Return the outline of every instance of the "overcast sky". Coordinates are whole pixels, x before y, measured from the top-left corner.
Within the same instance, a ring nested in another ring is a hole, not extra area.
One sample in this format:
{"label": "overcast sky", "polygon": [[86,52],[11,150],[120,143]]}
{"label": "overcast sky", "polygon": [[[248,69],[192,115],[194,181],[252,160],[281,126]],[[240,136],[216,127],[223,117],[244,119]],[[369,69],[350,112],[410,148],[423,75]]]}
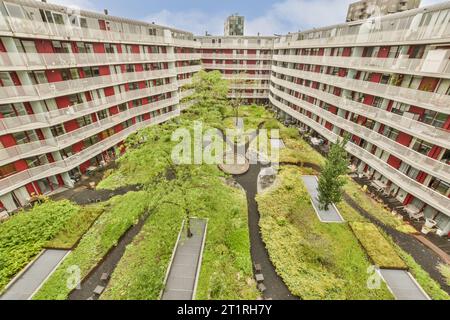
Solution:
{"label": "overcast sky", "polygon": [[[222,35],[224,21],[227,16],[233,13],[238,13],[246,17],[245,35],[255,35],[259,32],[263,35],[283,34],[345,22],[348,5],[356,0],[48,0],[48,2],[78,7],[97,11],[102,11],[105,7],[113,15],[151,22],[162,25],[169,26],[192,32],[200,36],[207,31],[214,35]],[[441,0],[422,0],[422,6],[445,2]]]}

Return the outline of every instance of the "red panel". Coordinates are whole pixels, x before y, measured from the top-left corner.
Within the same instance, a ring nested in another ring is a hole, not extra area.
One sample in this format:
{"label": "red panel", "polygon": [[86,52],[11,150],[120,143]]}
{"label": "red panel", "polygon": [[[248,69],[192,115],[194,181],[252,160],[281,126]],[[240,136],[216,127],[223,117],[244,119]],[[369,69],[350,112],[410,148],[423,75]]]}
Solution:
{"label": "red panel", "polygon": [[387,58],[389,55],[390,47],[381,47],[378,53],[378,58]]}
{"label": "red panel", "polygon": [[104,88],[104,93],[106,97],[111,96],[115,94],[114,87],[106,87],[108,88]]}
{"label": "red panel", "polygon": [[79,126],[76,120],[71,120],[69,121],[64,123],[64,126],[67,133],[75,130],[79,128]]}
{"label": "red panel", "polygon": [[14,138],[11,134],[6,135],[0,136],[0,141],[5,149],[9,147],[17,145],[16,144],[16,142]]}
{"label": "red panel", "polygon": [[382,74],[380,73],[373,73],[371,76],[370,81],[372,82],[379,83],[381,80]]}
{"label": "red panel", "polygon": [[35,40],[35,46],[38,53],[53,53],[54,51],[52,44],[53,43],[49,40]]}
{"label": "red panel", "polygon": [[91,166],[90,161],[86,161],[86,162],[80,165],[80,170],[83,174],[84,173],[88,170],[86,169],[89,168]]}
{"label": "red panel", "polygon": [[342,55],[342,56],[347,57],[351,55],[351,48],[349,47],[345,47],[347,48],[344,48]]}
{"label": "red panel", "polygon": [[6,49],[3,44],[1,38],[0,40],[0,52],[6,52]]}
{"label": "red panel", "polygon": [[105,20],[99,20],[99,28],[102,30],[106,30],[106,24]]}
{"label": "red panel", "polygon": [[437,146],[434,146],[430,151],[428,155],[430,157],[434,159],[438,159],[438,158],[440,155],[442,151],[442,148]]}
{"label": "red panel", "polygon": [[119,110],[117,106],[112,106],[114,107],[109,108],[110,114],[113,115],[118,114],[119,112]]}
{"label": "red panel", "polygon": [[108,66],[100,66],[99,68],[99,72],[100,76],[109,75],[110,75],[110,70]]}
{"label": "red panel", "polygon": [[59,70],[47,70],[45,71],[47,78],[47,79],[49,83],[62,81],[63,79],[61,74]]}
{"label": "red panel", "polygon": [[448,116],[448,118],[443,127],[445,130],[450,130],[450,116]]}
{"label": "red panel", "polygon": [[132,45],[131,50],[132,53],[134,54],[138,54],[140,53],[139,46],[140,45]]}
{"label": "red panel", "polygon": [[405,146],[409,146],[412,140],[412,136],[409,135],[405,133],[401,132],[400,132],[398,136],[396,141],[401,144]]}
{"label": "red panel", "polygon": [[62,109],[68,107],[70,105],[70,101],[69,97],[65,96],[61,97],[59,97],[55,98],[55,99],[58,109]]}
{"label": "red panel", "polygon": [[22,159],[23,160],[19,160],[14,163],[14,168],[15,166],[16,171],[20,172],[28,169],[28,166],[26,161]]}
{"label": "red panel", "polygon": [[105,48],[103,43],[94,43],[93,45],[94,49],[94,53],[105,53]]}
{"label": "red panel", "polygon": [[78,153],[83,150],[84,146],[84,142],[82,141],[80,141],[78,142],[72,146],[72,149],[74,153]]}
{"label": "red panel", "polygon": [[391,155],[388,160],[388,164],[397,169],[399,169],[402,162],[402,161],[394,156]]}

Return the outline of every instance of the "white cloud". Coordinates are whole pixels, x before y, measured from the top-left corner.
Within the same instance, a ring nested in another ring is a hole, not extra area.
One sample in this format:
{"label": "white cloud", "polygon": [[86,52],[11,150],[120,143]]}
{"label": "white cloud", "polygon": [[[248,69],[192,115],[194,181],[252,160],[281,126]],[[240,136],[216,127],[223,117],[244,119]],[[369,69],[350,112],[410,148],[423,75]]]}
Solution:
{"label": "white cloud", "polygon": [[165,10],[159,12],[150,14],[143,19],[148,22],[154,22],[159,25],[167,26],[176,28],[194,33],[196,35],[204,35],[206,30],[211,34],[217,35],[218,34],[223,34],[223,27],[227,14],[218,12],[214,13],[205,12],[198,10],[194,10],[177,12]]}
{"label": "white cloud", "polygon": [[[93,1],[89,0],[50,0],[47,2],[51,3],[68,7],[73,8],[77,8],[85,10],[89,10],[98,11],[98,10],[94,4]],[[36,0],[39,1],[41,0]]]}

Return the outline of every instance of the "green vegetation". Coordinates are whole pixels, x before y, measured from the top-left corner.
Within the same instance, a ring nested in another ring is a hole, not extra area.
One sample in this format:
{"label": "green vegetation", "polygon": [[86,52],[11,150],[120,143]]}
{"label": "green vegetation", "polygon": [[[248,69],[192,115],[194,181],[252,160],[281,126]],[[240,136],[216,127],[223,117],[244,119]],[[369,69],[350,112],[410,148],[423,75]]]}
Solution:
{"label": "green vegetation", "polygon": [[402,232],[409,233],[413,233],[417,231],[409,225],[405,224],[402,219],[400,219],[392,215],[390,211],[385,208],[383,204],[379,203],[373,199],[355,182],[348,177],[344,190],[347,194],[349,196],[362,208],[375,218],[384,224],[392,227]]}
{"label": "green vegetation", "polygon": [[97,218],[102,214],[104,209],[102,205],[94,205],[85,207],[79,210],[79,214],[72,216],[65,224],[58,234],[51,240],[47,242],[45,246],[46,248],[63,249],[72,249],[92,225]]}
{"label": "green vegetation", "polygon": [[79,267],[82,280],[117,243],[120,238],[131,226],[137,222],[140,216],[146,211],[148,201],[147,192],[131,192],[123,196],[115,197],[108,201],[104,212],[99,218],[88,232],[84,235],[76,249],[70,253],[64,261],[51,276],[34,297],[37,300],[61,300],[67,298],[71,290],[67,285],[67,281],[71,275],[68,271],[72,265]]}
{"label": "green vegetation", "polygon": [[450,296],[444,291],[442,289],[438,283],[430,277],[430,275],[425,271],[422,268],[419,264],[415,262],[414,258],[403,250],[397,245],[394,242],[391,238],[385,235],[397,252],[402,259],[406,263],[408,267],[410,272],[426,293],[434,300],[450,300]]}
{"label": "green vegetation", "polygon": [[[223,88],[215,81],[223,81],[214,75],[200,73],[198,77],[206,77],[207,86],[201,81],[194,81],[197,102],[177,120],[156,129],[152,128],[144,129],[126,142],[131,148],[119,161],[119,168],[113,172],[101,183],[101,187],[115,187],[133,183],[141,183],[149,197],[158,199],[159,204],[146,222],[141,232],[127,249],[116,269],[102,299],[157,299],[163,287],[164,278],[182,221],[192,216],[208,218],[208,230],[203,257],[203,261],[197,291],[197,299],[256,299],[258,293],[252,275],[246,201],[244,194],[224,184],[223,175],[215,165],[205,165],[199,166],[187,165],[175,166],[169,155],[174,144],[171,140],[172,132],[180,126],[192,130],[194,120],[202,120],[204,129],[214,127],[222,128],[224,118],[229,118],[231,108],[223,103],[220,112],[213,110],[217,104],[208,105],[215,99],[214,88]],[[261,114],[267,112],[262,107],[241,107],[242,114]]]}
{"label": "green vegetation", "polygon": [[280,187],[257,198],[261,215],[260,225],[262,230],[262,234],[271,258],[278,272],[288,286],[292,293],[304,299],[393,299],[385,285],[379,290],[368,290],[367,285],[367,271],[371,263],[347,224],[324,224],[319,221],[310,203],[310,196],[301,182],[301,170],[291,167],[284,167],[281,172],[282,181]]}
{"label": "green vegetation", "polygon": [[20,212],[5,222],[0,224],[0,291],[3,290],[10,280],[22,269],[42,250],[48,240],[52,239],[65,225],[68,220],[74,219],[78,216],[79,208],[70,202],[66,201],[54,202],[48,201],[44,203],[36,206],[30,210]]}
{"label": "green vegetation", "polygon": [[450,287],[450,265],[445,264],[441,264],[439,267],[439,269],[441,273],[446,280],[447,285],[449,285]]}
{"label": "green vegetation", "polygon": [[385,269],[407,269],[406,265],[396,252],[391,245],[378,230],[376,226],[370,223],[352,222],[350,224],[351,228],[373,262],[379,267]]}
{"label": "green vegetation", "polygon": [[325,165],[319,177],[318,190],[318,198],[321,209],[328,210],[329,206],[341,202],[343,193],[342,189],[346,182],[346,179],[342,176],[346,173],[348,165],[348,155],[345,149],[348,139],[346,138],[335,144],[333,144],[327,157]]}

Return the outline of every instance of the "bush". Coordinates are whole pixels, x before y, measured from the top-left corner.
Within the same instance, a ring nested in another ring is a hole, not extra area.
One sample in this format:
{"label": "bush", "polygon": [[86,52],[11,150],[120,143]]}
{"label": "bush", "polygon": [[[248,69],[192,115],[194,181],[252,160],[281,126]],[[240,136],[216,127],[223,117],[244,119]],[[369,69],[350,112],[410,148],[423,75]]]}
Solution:
{"label": "bush", "polygon": [[385,269],[409,269],[390,244],[379,231],[376,226],[370,223],[352,222],[350,225],[354,233],[374,263],[379,267]]}

